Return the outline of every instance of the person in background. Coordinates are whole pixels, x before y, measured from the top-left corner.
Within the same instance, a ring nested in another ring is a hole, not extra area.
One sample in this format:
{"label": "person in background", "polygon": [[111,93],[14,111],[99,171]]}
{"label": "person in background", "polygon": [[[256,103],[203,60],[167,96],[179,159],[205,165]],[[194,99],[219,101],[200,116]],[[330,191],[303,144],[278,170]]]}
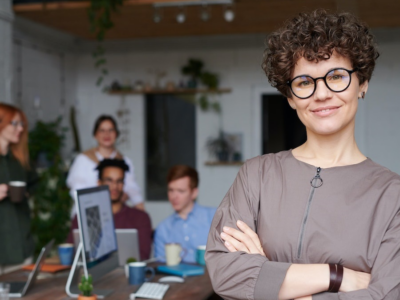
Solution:
{"label": "person in background", "polygon": [[8,193],[8,183],[11,181],[21,181],[26,183],[28,191],[38,179],[36,173],[30,170],[29,164],[27,120],[25,114],[19,109],[8,104],[0,103],[0,274],[12,271],[22,266],[22,265],[31,263],[34,249],[34,244],[30,229],[31,224],[30,211],[26,194],[21,202],[16,203],[11,201]]}
{"label": "person in background", "polygon": [[187,252],[182,261],[193,263],[196,262],[196,247],[206,244],[209,230],[216,208],[206,207],[198,205],[195,201],[197,197],[199,180],[197,171],[189,166],[181,165],[176,165],[170,169],[167,176],[168,188],[168,199],[176,213],[170,216],[159,224],[155,232],[154,244],[155,257],[162,261],[165,261],[165,244],[170,243],[179,243]]}
{"label": "person in background", "polygon": [[[148,259],[150,255],[152,239],[152,231],[151,220],[146,212],[126,206],[122,200],[124,193],[124,183],[126,171],[129,171],[129,167],[124,160],[114,159],[104,159],[99,164],[96,169],[98,172],[98,185],[107,185],[109,188],[114,219],[115,229],[137,229],[139,237],[139,244],[141,260]],[[73,229],[79,228],[76,214],[71,224],[71,230],[66,242],[73,243]]]}
{"label": "person in background", "polygon": [[[93,135],[98,142],[98,146],[90,149],[78,155],[71,166],[69,172],[67,179],[67,185],[70,189],[70,193],[73,199],[75,199],[75,190],[92,187],[97,185],[98,172],[95,167],[105,158],[114,159],[123,159],[129,167],[129,171],[126,172],[125,179],[124,192],[122,196],[122,202],[126,201],[127,205],[132,206],[138,209],[144,210],[143,200],[141,195],[141,191],[135,179],[133,164],[129,158],[123,155],[114,147],[119,134],[119,132],[117,124],[113,117],[106,115],[101,115],[96,121],[93,130]],[[71,212],[71,217],[73,217],[75,213],[75,205],[74,205]]]}

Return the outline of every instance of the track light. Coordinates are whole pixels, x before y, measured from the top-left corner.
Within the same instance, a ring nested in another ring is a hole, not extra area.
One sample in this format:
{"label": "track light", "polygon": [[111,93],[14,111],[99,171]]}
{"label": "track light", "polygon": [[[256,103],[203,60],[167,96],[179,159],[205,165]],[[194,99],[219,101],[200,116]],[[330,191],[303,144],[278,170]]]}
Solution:
{"label": "track light", "polygon": [[182,24],[183,23],[185,22],[186,18],[186,16],[183,8],[181,8],[179,13],[176,16],[176,20],[177,22]]}
{"label": "track light", "polygon": [[224,19],[228,22],[232,22],[234,20],[235,16],[235,14],[232,8],[230,7],[229,7],[225,9],[224,15]]}
{"label": "track light", "polygon": [[156,7],[154,11],[154,15],[153,18],[154,23],[160,23],[162,19],[162,13],[161,8]]}
{"label": "track light", "polygon": [[202,9],[200,14],[200,18],[205,22],[209,20],[211,18],[211,14],[208,6],[206,5],[204,5]]}

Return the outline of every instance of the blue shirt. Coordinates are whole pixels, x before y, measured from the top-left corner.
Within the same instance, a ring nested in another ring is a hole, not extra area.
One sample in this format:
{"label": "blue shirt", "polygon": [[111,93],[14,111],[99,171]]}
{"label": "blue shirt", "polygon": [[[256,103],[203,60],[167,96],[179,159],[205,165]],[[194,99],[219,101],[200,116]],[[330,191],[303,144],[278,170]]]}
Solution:
{"label": "blue shirt", "polygon": [[216,208],[206,207],[201,206],[195,203],[193,208],[185,220],[180,217],[178,213],[173,214],[159,224],[156,230],[154,239],[155,253],[155,257],[158,257],[160,261],[165,261],[165,244],[170,243],[179,243],[186,252],[185,256],[183,257],[183,261],[192,263],[196,262],[196,248],[201,245],[206,245],[208,235],[212,220],[216,211]]}

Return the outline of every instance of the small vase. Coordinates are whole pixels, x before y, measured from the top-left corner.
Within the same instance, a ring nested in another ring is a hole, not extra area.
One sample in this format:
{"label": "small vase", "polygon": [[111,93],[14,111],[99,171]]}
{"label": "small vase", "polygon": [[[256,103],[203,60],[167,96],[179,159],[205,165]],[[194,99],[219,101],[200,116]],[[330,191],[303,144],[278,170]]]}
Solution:
{"label": "small vase", "polygon": [[79,295],[78,298],[78,300],[97,300],[97,295],[87,296]]}

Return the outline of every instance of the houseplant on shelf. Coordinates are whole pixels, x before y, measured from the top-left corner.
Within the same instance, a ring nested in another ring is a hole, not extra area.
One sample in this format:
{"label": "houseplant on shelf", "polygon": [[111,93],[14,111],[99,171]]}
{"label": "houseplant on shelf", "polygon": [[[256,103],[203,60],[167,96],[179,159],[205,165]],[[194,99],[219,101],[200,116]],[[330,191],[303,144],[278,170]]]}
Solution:
{"label": "houseplant on shelf", "polygon": [[206,146],[210,154],[215,156],[216,157],[218,161],[225,162],[229,160],[229,157],[232,151],[232,148],[225,136],[225,135],[221,129],[217,138],[211,138],[207,141]]}
{"label": "houseplant on shelf", "polygon": [[78,300],[96,300],[97,298],[97,296],[93,294],[92,276],[90,275],[87,276],[87,278],[84,274],[81,278],[81,281],[78,287],[82,293],[83,294],[78,296]]}

